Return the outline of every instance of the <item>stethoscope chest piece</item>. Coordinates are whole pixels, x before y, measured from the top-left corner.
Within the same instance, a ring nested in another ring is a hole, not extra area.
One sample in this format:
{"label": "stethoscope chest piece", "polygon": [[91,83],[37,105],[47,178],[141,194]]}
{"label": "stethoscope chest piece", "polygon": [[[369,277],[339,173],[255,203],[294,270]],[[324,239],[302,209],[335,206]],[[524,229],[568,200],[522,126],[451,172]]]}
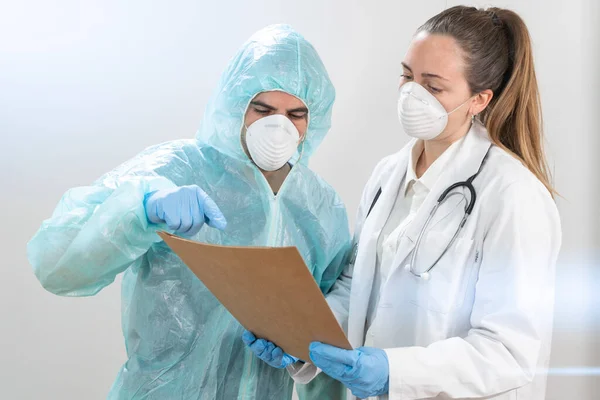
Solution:
{"label": "stethoscope chest piece", "polygon": [[417,273],[413,272],[410,264],[406,264],[404,267],[404,270],[409,273],[410,273],[417,278],[419,278],[425,281],[429,281],[431,277],[431,276],[429,272]]}

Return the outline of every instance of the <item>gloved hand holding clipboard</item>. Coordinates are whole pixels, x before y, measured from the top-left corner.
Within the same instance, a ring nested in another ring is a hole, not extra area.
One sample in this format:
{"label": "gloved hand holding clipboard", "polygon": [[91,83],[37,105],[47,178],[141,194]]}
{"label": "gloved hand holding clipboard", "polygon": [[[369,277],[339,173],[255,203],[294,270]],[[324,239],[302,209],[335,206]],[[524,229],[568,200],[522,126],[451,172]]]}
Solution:
{"label": "gloved hand holding clipboard", "polygon": [[275,343],[287,353],[303,360],[310,360],[308,348],[311,342],[316,341],[347,349],[352,349],[342,329],[338,323],[298,251],[295,247],[269,248],[216,246],[187,240],[161,231],[159,235],[238,321],[248,330],[257,336]]}

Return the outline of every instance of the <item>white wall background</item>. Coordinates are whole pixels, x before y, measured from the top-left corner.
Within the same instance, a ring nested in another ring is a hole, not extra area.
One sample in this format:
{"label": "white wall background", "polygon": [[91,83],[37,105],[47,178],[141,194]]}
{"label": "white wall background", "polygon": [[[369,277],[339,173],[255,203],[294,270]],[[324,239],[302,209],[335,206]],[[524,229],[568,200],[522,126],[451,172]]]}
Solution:
{"label": "white wall background", "polygon": [[[92,299],[65,299],[45,293],[35,279],[26,260],[25,245],[68,187],[87,184],[150,144],[194,135],[208,98],[229,58],[250,34],[269,23],[288,22],[304,34],[318,49],[338,90],[333,129],[311,165],[339,190],[353,218],[362,188],[377,161],[406,142],[396,117],[396,86],[401,60],[414,30],[429,17],[458,1],[448,0],[406,1],[310,0],[287,2],[273,0],[193,1],[90,0],[86,1],[0,0],[0,210],[4,221],[1,233],[0,328],[0,399],[103,399],[125,357],[120,328],[119,287],[114,284]],[[598,203],[600,192],[598,150],[600,146],[598,127],[600,52],[599,8],[597,0],[503,0],[493,4],[516,9],[526,19],[534,39],[538,75],[542,93],[549,147],[556,173],[556,184],[564,199],[559,200],[564,230],[564,243],[559,272],[553,365],[558,368],[600,366],[600,297],[595,293],[600,286],[599,260],[600,238]],[[552,376],[547,399],[595,399],[600,388],[598,375]]]}

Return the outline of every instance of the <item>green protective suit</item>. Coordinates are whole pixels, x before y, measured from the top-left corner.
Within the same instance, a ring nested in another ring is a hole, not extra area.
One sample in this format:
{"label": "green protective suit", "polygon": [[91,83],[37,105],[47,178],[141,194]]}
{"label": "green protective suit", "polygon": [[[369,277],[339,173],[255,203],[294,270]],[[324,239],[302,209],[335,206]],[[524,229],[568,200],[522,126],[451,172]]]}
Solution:
{"label": "green protective suit", "polygon": [[[279,400],[292,398],[293,382],[286,371],[273,368],[254,356],[241,341],[242,327],[155,233],[165,227],[148,224],[143,205],[144,196],[152,191],[186,185],[198,185],[217,203],[228,221],[226,231],[220,231],[205,226],[192,240],[215,244],[237,246],[297,246],[323,294],[329,290],[342,270],[350,238],[345,207],[334,190],[306,166],[308,160],[329,130],[335,91],[317,52],[303,37],[287,26],[277,25],[260,30],[246,42],[229,64],[207,108],[196,139],[175,141],[151,147],[90,185],[71,189],[64,195],[50,219],[46,220],[28,245],[28,256],[37,277],[47,290],[63,296],[92,296],[113,281],[122,272],[122,325],[128,360],[122,367],[109,394],[108,399],[240,399]],[[293,168],[276,197],[265,179],[243,150],[240,139],[244,116],[250,102],[259,92],[282,90],[303,100],[309,109],[309,123],[302,156],[299,151],[292,160]],[[315,382],[299,389],[301,399],[339,399],[343,392],[339,384],[322,374]]]}

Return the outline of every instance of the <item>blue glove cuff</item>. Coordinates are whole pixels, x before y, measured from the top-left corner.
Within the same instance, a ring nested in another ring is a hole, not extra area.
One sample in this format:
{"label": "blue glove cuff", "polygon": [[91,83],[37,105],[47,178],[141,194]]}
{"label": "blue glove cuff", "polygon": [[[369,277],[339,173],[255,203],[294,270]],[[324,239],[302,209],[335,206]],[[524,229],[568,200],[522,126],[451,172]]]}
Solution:
{"label": "blue glove cuff", "polygon": [[144,197],[143,202],[145,206],[147,202],[147,201],[149,198],[151,196],[159,190],[155,190],[150,192],[149,192],[144,195]]}

